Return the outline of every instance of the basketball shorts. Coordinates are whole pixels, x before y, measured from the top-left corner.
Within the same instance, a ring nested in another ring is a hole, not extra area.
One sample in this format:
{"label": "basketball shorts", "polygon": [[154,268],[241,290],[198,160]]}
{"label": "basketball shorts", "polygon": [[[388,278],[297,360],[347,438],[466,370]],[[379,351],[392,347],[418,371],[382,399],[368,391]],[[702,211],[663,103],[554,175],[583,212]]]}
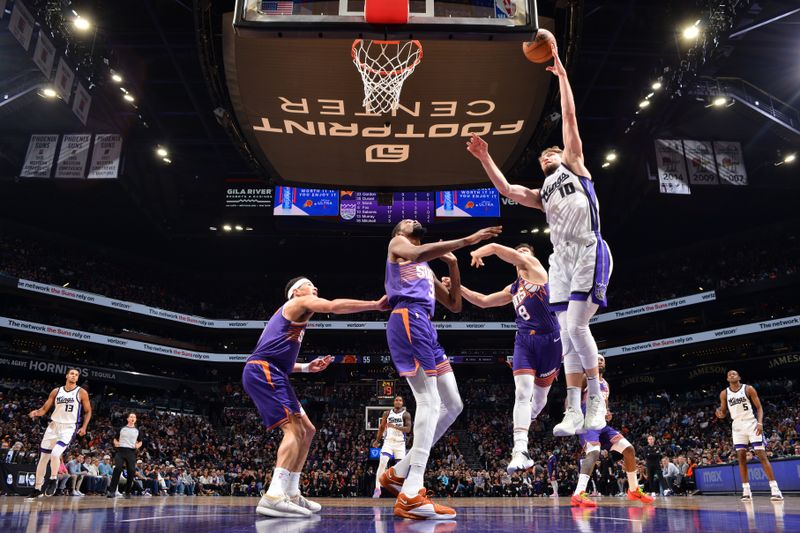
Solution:
{"label": "basketball shorts", "polygon": [[402,460],[406,455],[405,441],[390,441],[384,440],[380,453],[396,461]]}
{"label": "basketball shorts", "polygon": [[607,290],[613,267],[613,260],[607,243],[599,235],[593,236],[582,243],[564,242],[556,245],[549,259],[549,272],[550,306],[553,311],[565,311],[569,301],[590,301],[603,308],[607,306]]}
{"label": "basketball shorts", "polygon": [[515,339],[512,367],[514,375],[532,374],[536,385],[542,387],[550,386],[559,374],[562,362],[562,347],[559,331],[540,334],[532,331],[517,331]]}
{"label": "basketball shorts", "polygon": [[588,430],[584,433],[579,435],[580,446],[588,453],[599,449],[621,453],[625,449],[632,445],[619,432],[610,426],[606,425],[602,430]]}
{"label": "basketball shorts", "polygon": [[756,450],[764,450],[766,446],[766,440],[762,430],[762,435],[756,435],[757,422],[754,418],[752,421],[740,424],[733,424],[733,441],[735,449],[744,449],[751,447]]}
{"label": "basketball shorts", "polygon": [[396,369],[401,377],[415,376],[420,367],[427,375],[436,376],[452,371],[449,361],[443,348],[439,343],[437,333],[430,319],[422,309],[411,306],[393,309],[387,324],[387,340],[391,356]]}
{"label": "basketball shorts", "polygon": [[67,448],[76,433],[79,426],[75,423],[62,423],[51,421],[48,425],[40,445],[40,451],[43,453],[51,453],[53,449],[57,444]]}
{"label": "basketball shorts", "polygon": [[262,360],[253,360],[248,362],[243,369],[242,382],[244,390],[253,401],[267,429],[273,429],[281,426],[289,421],[291,416],[301,416],[305,414],[299,402],[286,374],[274,365]]}

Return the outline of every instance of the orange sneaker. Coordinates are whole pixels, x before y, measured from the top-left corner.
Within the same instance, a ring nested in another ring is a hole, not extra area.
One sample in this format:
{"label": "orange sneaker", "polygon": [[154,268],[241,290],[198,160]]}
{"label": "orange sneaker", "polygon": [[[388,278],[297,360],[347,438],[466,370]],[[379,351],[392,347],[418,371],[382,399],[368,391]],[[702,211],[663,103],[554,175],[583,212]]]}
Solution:
{"label": "orange sneaker", "polygon": [[380,486],[395,497],[399,495],[403,485],[405,478],[399,477],[396,473],[393,467],[392,467],[383,472],[379,480]]}
{"label": "orange sneaker", "polygon": [[586,492],[582,492],[579,494],[571,496],[571,505],[574,507],[583,507],[592,508],[597,507],[597,503],[589,498]]}
{"label": "orange sneaker", "polygon": [[627,500],[637,500],[643,503],[650,504],[654,502],[654,498],[645,493],[639,485],[635,491],[627,490]]}
{"label": "orange sneaker", "polygon": [[433,503],[427,496],[425,488],[419,489],[418,496],[410,497],[402,493],[399,494],[394,508],[394,515],[398,517],[417,520],[448,520],[453,519],[457,516],[455,510],[446,506]]}

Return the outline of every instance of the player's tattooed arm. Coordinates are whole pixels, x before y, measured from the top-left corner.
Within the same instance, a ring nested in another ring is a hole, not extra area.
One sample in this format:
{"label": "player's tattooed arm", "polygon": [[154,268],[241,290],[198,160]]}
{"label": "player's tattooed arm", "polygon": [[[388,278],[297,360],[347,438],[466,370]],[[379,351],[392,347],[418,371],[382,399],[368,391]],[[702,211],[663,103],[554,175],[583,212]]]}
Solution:
{"label": "player's tattooed arm", "polygon": [[745,393],[752,403],[756,411],[757,424],[756,433],[757,435],[761,435],[763,432],[763,418],[764,412],[763,407],[756,391],[752,386],[746,385],[746,389]]}
{"label": "player's tattooed arm", "polygon": [[55,401],[58,389],[53,389],[50,394],[44,405],[39,409],[33,410],[29,413],[29,417],[33,419],[37,417],[44,416],[52,407]]}
{"label": "player's tattooed arm", "polygon": [[434,278],[434,287],[436,300],[452,312],[459,313],[462,309],[462,300],[460,274],[457,260],[454,255],[451,253],[441,257],[447,263],[449,270],[449,282],[447,286],[437,279]]}
{"label": "player's tattooed arm", "polygon": [[537,189],[531,189],[520,185],[510,184],[502,172],[493,160],[488,150],[488,143],[480,137],[474,134],[467,143],[467,150],[476,158],[480,161],[487,175],[494,186],[500,194],[525,206],[543,210],[540,191]]}
{"label": "player's tattooed arm", "polygon": [[412,427],[412,422],[411,415],[406,411],[403,416],[403,426],[394,428],[406,434],[411,433]]}
{"label": "player's tattooed arm", "polygon": [[720,394],[720,407],[716,409],[715,414],[719,419],[724,419],[727,414],[727,397],[726,390],[722,390]]}

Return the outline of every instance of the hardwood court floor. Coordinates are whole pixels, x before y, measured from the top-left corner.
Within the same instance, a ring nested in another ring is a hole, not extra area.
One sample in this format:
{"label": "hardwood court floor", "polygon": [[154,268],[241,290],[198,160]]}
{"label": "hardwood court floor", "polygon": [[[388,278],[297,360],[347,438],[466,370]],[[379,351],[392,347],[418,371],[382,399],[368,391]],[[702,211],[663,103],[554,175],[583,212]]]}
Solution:
{"label": "hardwood court floor", "polygon": [[567,532],[592,533],[621,532],[627,533],[800,532],[800,498],[787,496],[785,502],[771,502],[767,495],[756,495],[754,503],[746,504],[731,496],[707,496],[660,498],[651,507],[617,498],[597,498],[599,507],[592,510],[570,508],[568,497],[558,500],[539,498],[462,498],[441,501],[456,508],[459,517],[451,522],[419,522],[395,519],[392,515],[393,499],[318,499],[324,507],[320,515],[307,519],[269,519],[254,513],[256,498],[200,497],[138,497],[128,500],[99,497],[54,497],[27,502],[21,497],[0,497],[0,533],[118,532],[135,533],[168,532],[208,533],[215,532],[299,533],[421,533]]}

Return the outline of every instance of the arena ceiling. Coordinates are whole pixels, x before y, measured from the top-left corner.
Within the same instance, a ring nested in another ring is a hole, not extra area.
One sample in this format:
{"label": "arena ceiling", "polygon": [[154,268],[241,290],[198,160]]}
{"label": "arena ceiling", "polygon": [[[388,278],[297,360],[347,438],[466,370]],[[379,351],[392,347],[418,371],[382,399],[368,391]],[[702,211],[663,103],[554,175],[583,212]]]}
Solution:
{"label": "arena ceiling", "polygon": [[[32,95],[15,106],[0,107],[0,199],[5,214],[18,220],[53,228],[53,222],[86,234],[168,240],[211,237],[208,228],[231,216],[224,206],[226,180],[264,179],[264,172],[248,154],[229,125],[214,109],[226,106],[221,56],[200,55],[201,48],[221,53],[221,13],[231,10],[233,2],[198,0],[119,0],[73,2],[73,8],[97,21],[97,54],[124,75],[126,89],[136,96],[136,108],[124,103],[116,86],[99,78],[93,93],[95,105],[87,128],[91,131],[119,131],[126,136],[126,168],[118,183],[91,184],[27,183],[17,178],[30,133],[81,131],[81,126],[66,106],[58,106]],[[731,204],[746,204],[753,219],[775,217],[774,206],[788,201],[783,191],[797,188],[797,170],[773,166],[781,150],[798,149],[800,142],[741,105],[724,110],[708,108],[684,87],[680,95],[657,93],[648,112],[636,113],[654,81],[671,73],[688,45],[680,38],[679,29],[697,19],[705,2],[649,0],[607,1],[583,1],[582,31],[575,58],[570,67],[588,165],[597,179],[607,232],[637,242],[652,224],[668,223],[683,238],[704,219],[707,232],[719,232],[753,221],[729,216]],[[665,198],[646,177],[654,137],[671,134],[711,138],[730,132],[746,141],[753,184],[748,191],[704,191],[688,199]],[[725,37],[711,60],[699,68],[704,76],[741,78],[797,108],[800,67],[795,51],[800,49],[800,13],[794,13],[731,39]],[[0,23],[0,79],[11,80],[33,67],[6,29],[8,13]],[[736,22],[736,29],[745,29],[796,9],[794,0],[749,1]],[[541,179],[532,159],[518,161],[511,173],[513,179],[533,185]],[[254,235],[279,235],[286,231],[267,217],[242,220],[255,228]],[[211,13],[213,43],[202,42],[203,12]],[[531,224],[524,216],[505,220],[507,230],[517,233]],[[172,163],[166,165],[153,155],[156,145],[168,146]],[[607,169],[600,168],[609,150],[615,150],[619,159]],[[555,1],[539,1],[542,13],[554,13]],[[558,129],[541,144],[560,143]],[[342,228],[322,228],[324,233],[339,234]]]}

